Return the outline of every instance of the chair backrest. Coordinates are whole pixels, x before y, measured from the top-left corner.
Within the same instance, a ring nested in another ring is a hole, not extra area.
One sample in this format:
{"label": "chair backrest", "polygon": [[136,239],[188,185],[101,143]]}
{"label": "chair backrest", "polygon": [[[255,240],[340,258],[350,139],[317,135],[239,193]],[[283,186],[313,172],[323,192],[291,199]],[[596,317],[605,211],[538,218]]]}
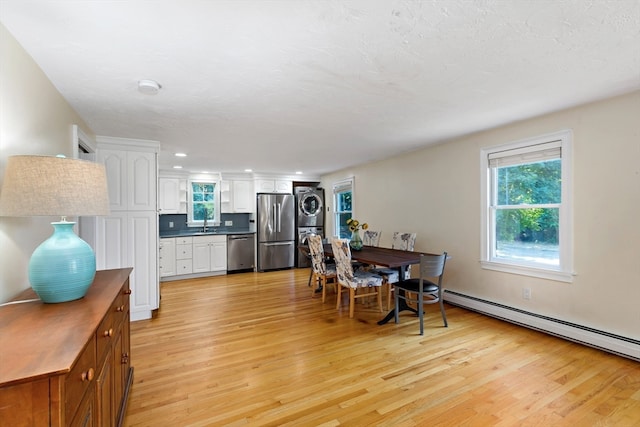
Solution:
{"label": "chair backrest", "polygon": [[416,237],[416,233],[412,233],[394,232],[393,236],[392,249],[398,249],[402,250],[413,251],[415,243]]}
{"label": "chair backrest", "polygon": [[365,230],[363,236],[363,245],[368,246],[375,246],[375,247],[379,246],[380,236],[381,238],[381,232],[377,231]]}
{"label": "chair backrest", "polygon": [[307,238],[310,254],[311,256],[312,268],[315,273],[323,275],[327,273],[324,251],[321,235],[308,235],[308,240]]}
{"label": "chair backrest", "polygon": [[354,278],[353,268],[351,262],[351,254],[348,239],[333,238],[331,241],[333,254],[336,264],[336,270],[338,281],[347,286],[352,286]]}
{"label": "chair backrest", "polygon": [[438,283],[439,291],[441,291],[442,280],[447,256],[447,251],[440,255],[424,254],[420,254],[420,280],[426,280],[429,278],[438,278]]}

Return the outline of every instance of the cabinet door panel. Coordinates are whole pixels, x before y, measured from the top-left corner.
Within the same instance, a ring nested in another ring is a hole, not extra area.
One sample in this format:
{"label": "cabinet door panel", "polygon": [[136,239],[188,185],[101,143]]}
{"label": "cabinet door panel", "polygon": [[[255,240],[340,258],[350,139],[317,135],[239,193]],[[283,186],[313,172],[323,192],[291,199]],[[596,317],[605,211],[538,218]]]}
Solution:
{"label": "cabinet door panel", "polygon": [[127,163],[128,169],[128,210],[156,210],[156,154],[144,152],[127,152],[128,159]]}
{"label": "cabinet door panel", "polygon": [[98,425],[103,426],[111,426],[114,418],[114,397],[112,391],[113,387],[112,354],[110,353],[106,357],[103,365],[97,378],[96,385],[96,391],[97,397],[96,401],[97,405],[95,410],[98,421]]}
{"label": "cabinet door panel", "polygon": [[96,245],[95,249],[97,270],[103,269],[122,268],[128,266],[127,241],[127,212],[112,212],[110,216],[96,218]]}
{"label": "cabinet door panel", "polygon": [[99,162],[105,165],[108,184],[108,188],[110,209],[113,211],[127,210],[127,176],[127,153],[122,151],[103,149],[98,150],[98,158]]}
{"label": "cabinet door panel", "polygon": [[227,265],[227,259],[226,242],[213,242],[210,247],[211,253],[211,271],[226,271]]}
{"label": "cabinet door panel", "polygon": [[156,275],[157,269],[157,213],[153,212],[128,212],[128,228],[127,232],[128,244],[128,260],[129,266],[134,266],[130,283],[132,291],[131,300],[131,310],[135,312],[150,311],[158,308],[158,283]]}
{"label": "cabinet door panel", "polygon": [[160,239],[159,252],[159,261],[160,277],[167,277],[172,276],[176,274],[176,240],[173,238],[167,238],[165,239]]}
{"label": "cabinet door panel", "polygon": [[255,211],[255,199],[253,191],[253,186],[251,181],[243,181],[239,180],[233,182],[233,208],[235,213],[249,213]]}
{"label": "cabinet door panel", "polygon": [[175,178],[160,178],[159,181],[158,197],[159,201],[158,211],[162,214],[178,213],[180,208],[180,200],[179,195],[180,191],[179,186],[179,179]]}
{"label": "cabinet door panel", "polygon": [[193,273],[197,273],[206,272],[211,270],[210,257],[210,249],[209,242],[203,242],[199,243],[193,243]]}

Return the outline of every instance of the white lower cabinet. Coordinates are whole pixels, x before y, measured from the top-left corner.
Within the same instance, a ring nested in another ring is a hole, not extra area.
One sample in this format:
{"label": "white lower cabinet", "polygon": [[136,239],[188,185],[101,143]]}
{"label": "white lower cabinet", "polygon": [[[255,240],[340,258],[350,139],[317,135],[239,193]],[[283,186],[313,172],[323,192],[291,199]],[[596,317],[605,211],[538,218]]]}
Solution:
{"label": "white lower cabinet", "polygon": [[193,263],[192,259],[193,249],[193,237],[182,237],[176,239],[176,254],[177,274],[180,275],[189,274],[193,273]]}
{"label": "white lower cabinet", "polygon": [[130,299],[132,320],[139,320],[151,317],[151,312],[159,307],[159,295],[157,281],[157,265],[158,260],[157,245],[157,213],[153,211],[114,211],[109,216],[96,218],[96,266],[98,270],[130,267],[134,267],[130,277],[130,285],[132,293]]}
{"label": "white lower cabinet", "polygon": [[160,277],[168,277],[176,275],[176,238],[161,238],[159,246],[159,261]]}
{"label": "white lower cabinet", "polygon": [[193,237],[193,273],[199,273],[221,271],[226,271],[226,256],[227,258],[226,247],[227,237],[224,235],[213,235],[209,236],[197,236]]}

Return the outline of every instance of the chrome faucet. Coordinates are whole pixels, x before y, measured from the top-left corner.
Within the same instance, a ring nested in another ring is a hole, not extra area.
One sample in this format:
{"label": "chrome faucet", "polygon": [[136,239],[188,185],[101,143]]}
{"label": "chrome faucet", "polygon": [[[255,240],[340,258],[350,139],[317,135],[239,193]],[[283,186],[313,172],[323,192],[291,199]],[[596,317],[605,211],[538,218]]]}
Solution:
{"label": "chrome faucet", "polygon": [[207,221],[208,212],[205,208],[205,215],[204,219],[203,232],[206,233],[207,231],[208,224]]}

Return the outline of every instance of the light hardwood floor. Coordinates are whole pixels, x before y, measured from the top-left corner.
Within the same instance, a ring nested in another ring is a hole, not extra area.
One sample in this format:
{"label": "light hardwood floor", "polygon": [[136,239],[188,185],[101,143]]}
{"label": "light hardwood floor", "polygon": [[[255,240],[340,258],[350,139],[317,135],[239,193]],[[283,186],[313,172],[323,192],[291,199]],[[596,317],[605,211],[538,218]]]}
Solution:
{"label": "light hardwood floor", "polygon": [[457,307],[447,306],[448,328],[443,327],[437,307],[428,306],[424,336],[419,336],[417,318],[403,312],[400,324],[376,325],[382,314],[375,309],[358,303],[354,319],[349,319],[346,304],[338,313],[333,292],[324,305],[318,297],[311,299],[307,269],[261,273],[247,273],[163,283],[161,287],[161,308],[154,319],[132,323],[132,359],[134,379],[125,421],[125,426],[242,426],[246,425],[347,426],[631,426],[640,426],[640,363],[477,314]]}

